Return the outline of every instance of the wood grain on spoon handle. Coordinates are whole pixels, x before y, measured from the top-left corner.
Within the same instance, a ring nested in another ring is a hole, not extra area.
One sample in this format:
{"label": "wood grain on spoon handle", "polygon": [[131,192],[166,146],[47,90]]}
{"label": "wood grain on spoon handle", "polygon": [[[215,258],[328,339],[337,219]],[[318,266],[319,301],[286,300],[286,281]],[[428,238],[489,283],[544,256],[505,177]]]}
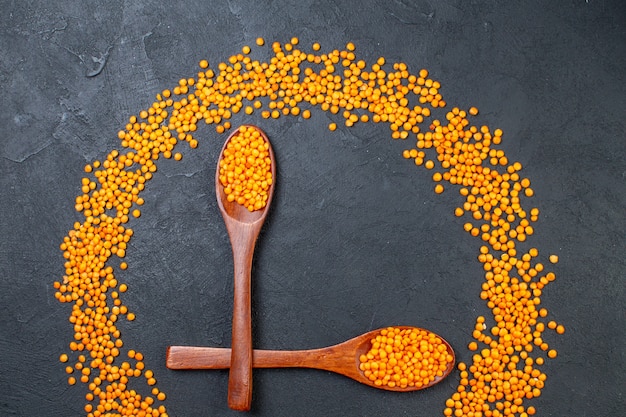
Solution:
{"label": "wood grain on spoon handle", "polygon": [[[234,296],[232,330],[232,344],[231,363],[229,379],[228,402],[231,408],[237,410],[249,410],[252,396],[252,341],[251,318],[251,275],[252,261],[255,243],[260,227],[260,223],[238,224],[239,233],[230,234],[233,252],[234,270]],[[227,223],[235,221],[230,218]]]}
{"label": "wood grain on spoon handle", "polygon": [[[320,349],[286,351],[278,350],[253,350],[252,363],[254,368],[309,368],[326,370],[353,377],[359,372],[356,367],[356,360],[354,351],[347,351],[334,346]],[[231,361],[231,349],[227,348],[196,347],[190,346],[170,346],[167,353],[167,368],[172,369],[229,369]]]}

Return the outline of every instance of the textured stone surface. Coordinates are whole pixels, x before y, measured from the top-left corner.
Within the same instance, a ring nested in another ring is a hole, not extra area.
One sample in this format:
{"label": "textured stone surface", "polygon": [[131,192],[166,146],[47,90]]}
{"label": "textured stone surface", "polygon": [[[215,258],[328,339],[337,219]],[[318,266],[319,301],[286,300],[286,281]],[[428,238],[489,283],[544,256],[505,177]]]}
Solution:
{"label": "textured stone surface", "polygon": [[[626,7],[619,1],[524,2],[517,5],[478,1],[390,1],[164,2],[144,0],[71,2],[53,1],[3,1],[0,17],[0,371],[0,416],[66,416],[83,414],[85,386],[68,387],[58,356],[72,339],[68,306],[55,302],[52,284],[63,275],[63,261],[58,245],[79,216],[72,210],[85,163],[102,158],[119,144],[116,134],[130,116],[151,105],[156,93],[197,72],[197,61],[206,58],[214,65],[248,44],[258,58],[267,58],[270,49],[253,46],[257,37],[284,42],[297,35],[305,49],[316,40],[328,51],[354,41],[358,56],[371,63],[379,56],[406,62],[412,72],[428,67],[450,105],[480,107],[480,122],[505,131],[503,146],[510,158],[522,162],[536,192],[535,203],[542,213],[531,242],[544,255],[558,253],[557,281],[549,286],[541,299],[556,319],[566,325],[566,335],[550,340],[561,355],[546,366],[548,381],[541,397],[531,402],[542,416],[616,416],[624,412],[625,363],[626,133]],[[265,122],[257,115],[233,118],[233,123],[258,122],[271,138],[278,159],[279,173],[273,209],[259,241],[254,273],[254,342],[259,348],[296,349],[326,346],[380,326],[405,323],[427,328],[447,337],[462,360],[471,360],[466,347],[476,315],[488,312],[479,297],[483,269],[476,259],[480,242],[466,234],[452,211],[461,200],[454,191],[435,196],[428,173],[401,158],[401,152],[415,143],[391,140],[387,126],[370,125],[328,132],[329,116],[318,110],[309,122],[294,117]],[[176,344],[229,346],[232,284],[229,243],[214,200],[213,172],[223,138],[207,127],[198,136],[202,144],[193,153],[182,144],[183,162],[164,161],[144,193],[146,204],[127,253],[129,267],[119,279],[130,286],[124,300],[138,315],[133,323],[120,325],[125,343],[145,353],[147,366],[154,370],[171,416],[241,415],[226,408],[227,372],[172,372],[164,367],[166,345]],[[253,416],[437,416],[458,383],[458,375],[427,391],[404,395],[374,390],[337,375],[311,370],[264,370],[255,372]]]}

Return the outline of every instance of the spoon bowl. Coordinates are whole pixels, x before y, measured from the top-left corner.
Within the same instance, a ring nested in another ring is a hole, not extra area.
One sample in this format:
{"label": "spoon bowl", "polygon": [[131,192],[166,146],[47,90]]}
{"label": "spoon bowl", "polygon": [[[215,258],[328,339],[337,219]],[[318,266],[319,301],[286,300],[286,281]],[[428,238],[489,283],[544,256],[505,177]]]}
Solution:
{"label": "spoon bowl", "polygon": [[[217,202],[229,236],[232,248],[234,269],[234,294],[232,332],[232,345],[228,391],[228,403],[230,408],[237,410],[246,411],[250,409],[252,393],[252,349],[251,312],[251,275],[253,254],[258,235],[267,216],[275,187],[273,183],[269,186],[268,195],[265,206],[258,210],[251,211],[236,201],[229,201],[228,196],[220,180],[220,163],[218,162],[215,177],[215,182]],[[256,126],[243,125],[247,128],[256,129],[269,147],[270,169],[274,182],[276,177],[276,165],[272,147],[266,134]],[[241,127],[232,132],[224,144],[218,160],[222,160],[229,143],[241,131]]]}
{"label": "spoon bowl", "polygon": [[[258,127],[253,125],[242,125],[230,134],[224,144],[220,152],[215,178],[216,195],[219,209],[226,223],[227,228],[234,227],[233,223],[241,224],[260,227],[266,218],[274,192],[274,185],[270,186],[268,193],[268,198],[265,207],[259,210],[251,211],[235,201],[228,201],[227,196],[224,190],[224,187],[220,181],[220,167],[219,163],[222,159],[225,151],[233,137],[239,134],[242,127],[256,129],[260,134],[263,139],[269,146],[268,152],[271,160],[271,165],[270,169],[274,181],[276,177],[276,164],[273,149],[269,140],[265,132]],[[233,230],[233,235],[240,232],[237,230]],[[229,235],[231,234],[230,229],[228,229]]]}
{"label": "spoon bowl", "polygon": [[[368,353],[372,346],[371,342],[383,329],[371,331],[335,345],[318,349],[289,351],[281,350],[253,350],[252,365],[256,368],[309,368],[330,371],[343,375],[363,384],[376,388],[390,391],[405,392],[416,391],[430,387],[440,382],[450,374],[455,365],[455,354],[449,343],[444,339],[438,336],[445,347],[449,360],[444,371],[427,384],[403,387],[397,386],[377,385],[367,377],[359,368],[361,355]],[[166,366],[170,369],[228,369],[231,364],[231,349],[227,348],[195,347],[183,346],[170,346],[167,351],[166,358]],[[399,329],[409,329],[424,330],[408,326],[395,326]]]}

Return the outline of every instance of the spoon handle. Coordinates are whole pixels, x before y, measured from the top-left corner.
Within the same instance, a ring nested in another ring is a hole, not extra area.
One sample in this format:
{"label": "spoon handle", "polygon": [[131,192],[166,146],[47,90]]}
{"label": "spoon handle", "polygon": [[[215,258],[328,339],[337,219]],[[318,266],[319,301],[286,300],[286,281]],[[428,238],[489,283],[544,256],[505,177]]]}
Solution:
{"label": "spoon handle", "polygon": [[232,347],[228,389],[228,403],[230,408],[235,410],[246,411],[250,409],[252,394],[252,341],[251,318],[251,277],[252,261],[255,243],[260,228],[255,225],[240,224],[240,230],[231,241],[233,253],[234,271],[234,296],[232,330]]}
{"label": "spoon handle", "polygon": [[[354,358],[349,355],[344,356],[339,352],[333,351],[331,347],[318,349],[289,351],[285,350],[266,350],[254,349],[252,357],[252,367],[257,368],[309,368],[326,370],[346,374],[340,370],[340,364],[353,362]],[[231,348],[225,348],[182,346],[170,346],[167,351],[166,358],[166,366],[170,369],[178,370],[193,369],[227,369],[231,367]],[[350,367],[355,368],[355,364]]]}

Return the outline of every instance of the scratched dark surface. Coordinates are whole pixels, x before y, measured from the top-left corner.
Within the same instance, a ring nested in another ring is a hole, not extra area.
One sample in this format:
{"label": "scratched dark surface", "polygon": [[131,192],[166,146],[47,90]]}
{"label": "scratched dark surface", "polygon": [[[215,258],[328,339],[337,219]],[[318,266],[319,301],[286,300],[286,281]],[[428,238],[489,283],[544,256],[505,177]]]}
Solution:
{"label": "scratched dark surface", "polygon": [[[0,384],[0,416],[81,416],[87,389],[81,384],[68,388],[64,368],[57,359],[72,339],[69,305],[56,302],[52,284],[64,274],[60,243],[79,216],[73,209],[74,197],[79,194],[83,166],[120,146],[116,134],[132,115],[149,106],[158,92],[197,72],[200,58],[216,65],[249,44],[258,59],[269,57],[269,46],[258,50],[253,41],[261,35],[269,44],[299,36],[303,50],[318,40],[326,52],[354,41],[358,56],[370,63],[382,55],[390,62],[404,61],[414,73],[425,66],[440,83],[449,106],[479,107],[478,123],[504,129],[503,147],[511,160],[521,161],[536,193],[531,204],[542,211],[531,242],[543,258],[558,253],[557,280],[545,290],[541,302],[568,331],[561,337],[545,334],[560,356],[543,367],[549,376],[542,396],[529,402],[541,416],[619,416],[625,410],[626,124],[626,5],[620,1],[579,0],[558,2],[430,1],[176,2],[138,1],[4,1],[0,1]],[[461,201],[454,187],[436,197],[429,172],[401,158],[400,153],[415,143],[392,140],[387,126],[370,125],[328,132],[329,115],[317,110],[310,121],[292,117],[267,122],[258,115],[234,117],[231,123],[254,122],[269,134],[275,149],[279,169],[274,205],[257,247],[253,283],[254,343],[258,348],[299,349],[330,345],[372,329],[395,324],[418,325],[442,334],[454,347],[460,360],[471,361],[467,346],[476,315],[489,313],[479,297],[483,273],[476,256],[481,242],[461,230],[464,219],[455,218],[452,211]],[[131,222],[135,232],[126,255],[130,267],[118,277],[130,287],[123,300],[138,316],[133,323],[119,323],[126,346],[142,351],[168,398],[165,403],[172,417],[242,415],[226,408],[227,371],[176,372],[165,369],[165,348],[172,344],[229,346],[232,287],[230,247],[215,201],[213,179],[217,153],[225,137],[206,127],[195,135],[202,141],[197,151],[179,144],[184,160],[159,162],[159,170],[142,195],[146,201],[141,218]],[[312,370],[256,370],[251,416],[438,416],[458,383],[458,372],[436,387],[409,395],[379,391],[334,374]]]}

